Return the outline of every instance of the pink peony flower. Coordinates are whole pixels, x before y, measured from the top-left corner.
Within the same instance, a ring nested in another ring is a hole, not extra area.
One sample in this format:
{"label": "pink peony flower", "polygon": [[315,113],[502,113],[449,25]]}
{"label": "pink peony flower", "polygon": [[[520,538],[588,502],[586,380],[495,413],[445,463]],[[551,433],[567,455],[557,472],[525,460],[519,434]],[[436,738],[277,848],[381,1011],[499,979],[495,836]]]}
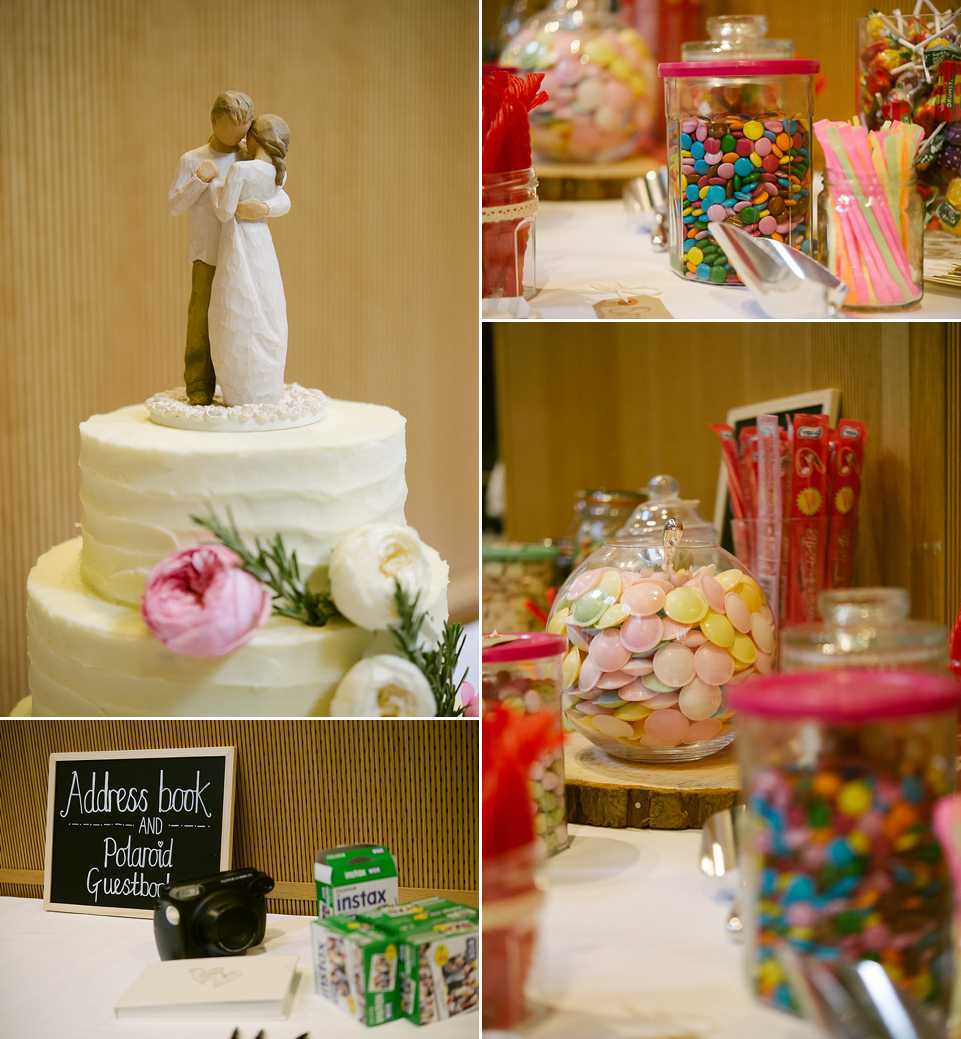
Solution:
{"label": "pink peony flower", "polygon": [[460,703],[464,710],[464,717],[479,717],[479,698],[477,692],[470,683],[465,681],[461,686],[458,694]]}
{"label": "pink peony flower", "polygon": [[246,644],[258,628],[265,624],[271,613],[272,601],[269,591],[255,578],[239,567],[240,559],[234,552],[222,546],[206,545],[179,550],[157,564],[148,575],[140,609],[148,628],[169,650],[181,655],[199,657],[221,657]]}

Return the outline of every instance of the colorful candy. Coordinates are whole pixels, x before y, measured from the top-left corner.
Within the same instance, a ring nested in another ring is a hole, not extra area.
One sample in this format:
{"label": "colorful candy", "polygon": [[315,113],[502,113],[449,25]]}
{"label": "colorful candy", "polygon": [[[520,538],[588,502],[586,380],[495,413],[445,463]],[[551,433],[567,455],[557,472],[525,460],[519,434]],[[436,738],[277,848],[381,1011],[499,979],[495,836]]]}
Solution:
{"label": "colorful candy", "polygon": [[671,253],[676,271],[687,278],[719,284],[736,284],[741,281],[707,228],[710,221],[732,223],[758,237],[773,238],[806,252],[810,250],[811,141],[809,120],[797,118],[749,117],[739,114],[720,114],[707,118],[692,118],[673,125],[668,148],[672,163],[672,197],[678,209],[683,250]]}
{"label": "colorful candy", "polygon": [[558,161],[612,161],[632,155],[650,137],[655,116],[654,66],[648,46],[638,32],[612,23],[593,33],[584,28],[567,28],[555,18],[535,18],[531,24],[521,30],[501,56],[501,64],[544,73],[543,87],[550,101],[531,113],[531,139],[537,158]]}
{"label": "colorful candy", "polygon": [[716,563],[677,570],[622,570],[608,566],[577,572],[561,592],[548,626],[549,632],[566,636],[569,647],[563,661],[564,703],[567,718],[575,728],[610,753],[639,760],[691,760],[719,750],[734,738],[723,690],[727,684],[748,680],[765,668],[770,671],[776,640],[773,617],[754,579],[735,566],[718,572]]}

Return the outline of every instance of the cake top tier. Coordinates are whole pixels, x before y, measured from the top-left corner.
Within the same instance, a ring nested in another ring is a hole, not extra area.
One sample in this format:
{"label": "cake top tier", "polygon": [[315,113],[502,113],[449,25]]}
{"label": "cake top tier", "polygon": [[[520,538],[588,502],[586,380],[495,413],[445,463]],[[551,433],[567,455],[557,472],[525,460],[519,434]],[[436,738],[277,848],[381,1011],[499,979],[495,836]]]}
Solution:
{"label": "cake top tier", "polygon": [[327,563],[334,545],[349,531],[371,522],[405,523],[405,418],[389,407],[330,399],[325,420],[309,426],[240,435],[172,429],[152,424],[142,404],[93,417],[81,424],[82,578],[105,600],[138,604],[147,571],[176,549],[212,539],[189,518],[214,512],[223,519],[229,511],[247,543],[281,534],[288,549],[295,550],[304,575]]}

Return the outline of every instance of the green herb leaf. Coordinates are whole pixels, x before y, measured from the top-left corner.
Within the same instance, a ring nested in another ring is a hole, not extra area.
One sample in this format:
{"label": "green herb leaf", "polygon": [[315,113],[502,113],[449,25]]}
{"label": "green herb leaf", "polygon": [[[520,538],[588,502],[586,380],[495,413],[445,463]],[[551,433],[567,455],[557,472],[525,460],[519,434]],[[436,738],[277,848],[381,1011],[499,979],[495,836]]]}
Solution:
{"label": "green herb leaf", "polygon": [[300,575],[295,551],[288,555],[279,532],[264,547],[259,538],[255,539],[255,552],[247,548],[237,530],[232,515],[228,508],[226,524],[220,522],[213,510],[206,516],[190,516],[192,521],[211,532],[223,545],[237,554],[241,560],[241,567],[269,588],[273,597],[273,613],[300,621],[310,626],[323,626],[330,620],[340,615],[332,599],[307,588]]}
{"label": "green herb leaf", "polygon": [[425,649],[420,643],[420,633],[426,618],[426,612],[418,611],[419,595],[411,599],[399,581],[395,579],[395,603],[400,621],[399,625],[392,629],[396,642],[403,656],[421,670],[432,690],[437,708],[437,717],[462,717],[465,709],[457,703],[456,694],[468,675],[466,667],[458,680],[455,674],[466,637],[462,624],[445,622],[441,638],[435,649]]}

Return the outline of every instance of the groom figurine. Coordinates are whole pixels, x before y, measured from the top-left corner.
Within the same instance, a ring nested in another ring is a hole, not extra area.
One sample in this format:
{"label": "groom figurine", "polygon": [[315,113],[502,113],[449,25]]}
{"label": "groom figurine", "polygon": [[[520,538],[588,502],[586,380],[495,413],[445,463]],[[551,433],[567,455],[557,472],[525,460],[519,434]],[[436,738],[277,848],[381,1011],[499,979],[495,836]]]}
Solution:
{"label": "groom figurine", "polygon": [[[191,405],[206,405],[212,402],[217,378],[211,361],[208,328],[208,312],[220,241],[221,225],[214,211],[214,195],[223,185],[230,165],[249,156],[240,148],[255,114],[253,103],[246,93],[227,91],[218,95],[211,112],[212,132],[206,144],[183,155],[168,200],[168,211],[174,216],[189,210],[190,218],[189,258],[192,263],[192,289],[189,303],[185,355],[185,382],[188,399]],[[289,211],[290,201],[284,190],[278,190],[269,203],[251,199],[238,202],[236,219],[253,220],[284,215]]]}

